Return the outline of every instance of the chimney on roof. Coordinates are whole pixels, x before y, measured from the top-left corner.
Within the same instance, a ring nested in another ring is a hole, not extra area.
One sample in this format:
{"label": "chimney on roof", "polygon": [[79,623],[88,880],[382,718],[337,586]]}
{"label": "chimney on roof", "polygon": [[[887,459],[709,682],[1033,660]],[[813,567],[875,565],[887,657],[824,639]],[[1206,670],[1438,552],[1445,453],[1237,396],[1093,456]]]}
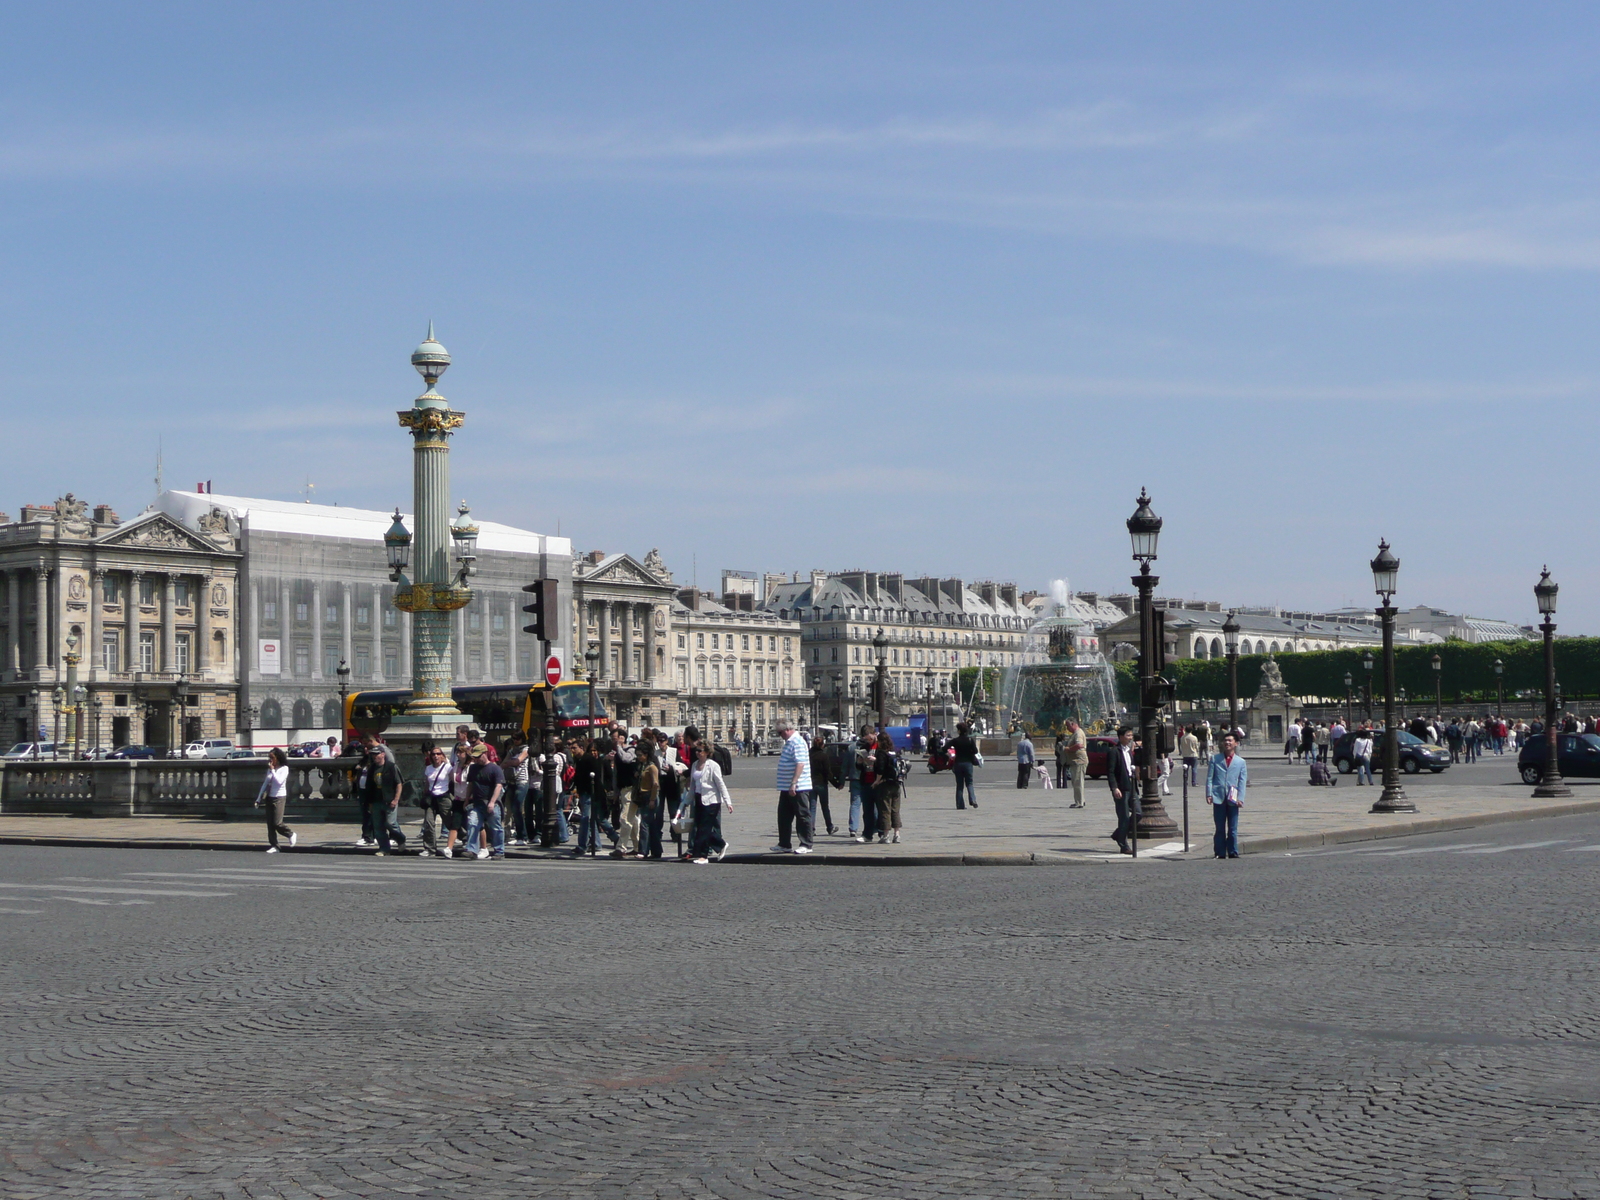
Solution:
{"label": "chimney on roof", "polygon": [[600,563],[606,556],[606,552],[599,550],[592,550],[583,556],[583,561],[593,565]]}
{"label": "chimney on roof", "polygon": [[703,595],[697,587],[680,588],[676,593],[676,599],[691,611],[700,611],[700,603]]}
{"label": "chimney on roof", "polygon": [[813,569],[810,573],[810,582],[813,595],[813,603],[817,594],[822,588],[827,580],[827,572]]}
{"label": "chimney on roof", "polygon": [[884,591],[898,603],[903,603],[903,573],[886,573],[881,576],[881,580]]}
{"label": "chimney on roof", "polygon": [[976,584],[976,591],[986,604],[992,607],[996,605],[998,592],[997,585],[992,582],[987,581]]}
{"label": "chimney on roof", "polygon": [[96,526],[114,527],[120,523],[120,519],[111,506],[102,504],[95,507],[93,511],[93,521]]}
{"label": "chimney on roof", "polygon": [[1013,608],[1017,607],[1018,601],[1018,589],[1014,582],[1000,585],[999,591],[1002,602]]}
{"label": "chimney on roof", "polygon": [[781,573],[768,573],[763,575],[763,582],[762,598],[764,602],[770,599],[776,589],[789,582],[788,577]]}
{"label": "chimney on roof", "polygon": [[1075,595],[1091,608],[1098,605],[1101,596],[1096,592],[1079,592]]}
{"label": "chimney on roof", "polygon": [[754,597],[752,593],[743,591],[730,591],[723,593],[721,603],[732,611],[754,612]]}
{"label": "chimney on roof", "polygon": [[964,609],[964,594],[965,588],[964,581],[958,578],[940,580],[939,589],[949,601],[959,609]]}

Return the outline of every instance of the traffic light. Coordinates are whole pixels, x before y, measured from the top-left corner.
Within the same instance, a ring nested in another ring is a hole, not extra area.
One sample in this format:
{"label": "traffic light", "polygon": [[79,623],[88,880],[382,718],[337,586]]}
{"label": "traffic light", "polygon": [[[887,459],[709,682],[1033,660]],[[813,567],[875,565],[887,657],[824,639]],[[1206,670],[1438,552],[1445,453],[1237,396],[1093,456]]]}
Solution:
{"label": "traffic light", "polygon": [[545,642],[555,642],[558,625],[558,586],[555,580],[541,580],[525,586],[520,590],[531,594],[532,602],[523,606],[523,611],[532,615],[532,623],[523,627],[523,631]]}

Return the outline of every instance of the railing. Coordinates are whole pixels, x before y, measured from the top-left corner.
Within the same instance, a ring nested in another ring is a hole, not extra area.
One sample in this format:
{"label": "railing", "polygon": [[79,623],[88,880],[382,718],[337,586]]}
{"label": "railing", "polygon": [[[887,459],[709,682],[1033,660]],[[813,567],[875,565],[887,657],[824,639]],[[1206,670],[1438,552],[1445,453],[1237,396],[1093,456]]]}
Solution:
{"label": "railing", "polygon": [[[182,816],[217,819],[253,818],[259,815],[253,807],[266,771],[266,759],[124,760],[85,762],[29,762],[5,764],[0,787],[0,814],[108,816]],[[361,760],[351,757],[336,759],[289,759],[289,808],[302,820],[353,820],[356,814],[350,774]]]}

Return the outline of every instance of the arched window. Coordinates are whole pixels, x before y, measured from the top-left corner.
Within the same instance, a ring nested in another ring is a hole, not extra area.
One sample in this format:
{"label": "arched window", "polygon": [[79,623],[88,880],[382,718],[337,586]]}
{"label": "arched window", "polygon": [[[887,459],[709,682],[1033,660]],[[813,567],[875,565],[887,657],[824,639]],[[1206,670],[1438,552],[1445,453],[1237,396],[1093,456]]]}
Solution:
{"label": "arched window", "polygon": [[265,729],[278,729],[283,727],[282,712],[279,702],[271,698],[262,703],[260,711],[260,726]]}
{"label": "arched window", "polygon": [[293,719],[292,728],[303,729],[311,728],[313,718],[311,702],[303,698],[295,701],[293,708]]}
{"label": "arched window", "polygon": [[323,704],[323,719],[322,724],[324,728],[335,729],[339,728],[341,723],[341,716],[338,701],[330,699]]}
{"label": "arched window", "polygon": [[1214,638],[1211,643],[1210,654],[1211,658],[1219,658],[1223,656],[1224,650],[1223,643],[1221,639]]}
{"label": "arched window", "polygon": [[1277,654],[1280,648],[1278,641],[1272,641],[1270,649],[1270,653]]}
{"label": "arched window", "polygon": [[1197,659],[1206,659],[1208,656],[1208,650],[1207,643],[1204,638],[1197,638],[1193,645],[1193,657]]}

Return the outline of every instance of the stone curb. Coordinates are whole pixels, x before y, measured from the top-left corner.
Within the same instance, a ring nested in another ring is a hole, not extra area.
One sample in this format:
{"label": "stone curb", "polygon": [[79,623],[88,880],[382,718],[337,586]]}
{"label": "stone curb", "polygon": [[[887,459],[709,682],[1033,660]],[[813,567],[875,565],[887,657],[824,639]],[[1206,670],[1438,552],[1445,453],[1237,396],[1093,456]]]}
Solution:
{"label": "stone curb", "polygon": [[[1253,839],[1242,839],[1240,849],[1242,854],[1291,852],[1297,850],[1467,829],[1489,825],[1600,812],[1600,801],[1582,801],[1452,817],[1398,820],[1395,824]],[[1197,838],[1192,844],[1191,853],[1203,847]]]}

